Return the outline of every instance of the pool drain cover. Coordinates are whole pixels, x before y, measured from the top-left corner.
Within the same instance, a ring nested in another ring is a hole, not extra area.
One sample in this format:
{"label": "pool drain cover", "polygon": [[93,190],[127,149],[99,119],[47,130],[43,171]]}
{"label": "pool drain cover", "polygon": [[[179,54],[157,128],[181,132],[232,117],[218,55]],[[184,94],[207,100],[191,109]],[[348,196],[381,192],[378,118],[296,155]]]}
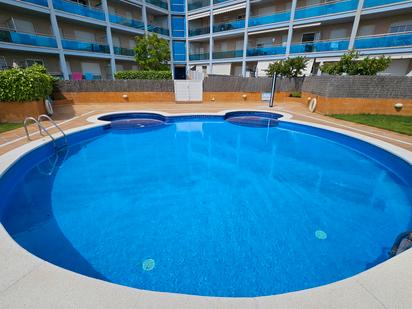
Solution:
{"label": "pool drain cover", "polygon": [[127,119],[115,120],[111,122],[111,128],[120,130],[141,129],[150,129],[157,128],[165,125],[164,121],[158,119],[142,118],[134,118],[132,119]]}

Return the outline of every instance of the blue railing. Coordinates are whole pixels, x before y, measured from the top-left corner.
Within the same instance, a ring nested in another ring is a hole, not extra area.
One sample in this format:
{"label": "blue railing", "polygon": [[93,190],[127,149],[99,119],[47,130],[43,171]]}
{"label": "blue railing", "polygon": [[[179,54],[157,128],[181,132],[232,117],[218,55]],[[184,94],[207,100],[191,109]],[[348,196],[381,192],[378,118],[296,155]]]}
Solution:
{"label": "blue railing", "polygon": [[188,10],[195,10],[200,8],[205,7],[210,5],[210,1],[208,0],[202,0],[198,1],[188,2]]}
{"label": "blue railing", "polygon": [[219,32],[232,30],[237,29],[241,29],[245,27],[245,20],[237,20],[235,21],[227,22],[219,24],[213,26],[213,31],[215,32]]}
{"label": "blue railing", "polygon": [[364,3],[363,7],[366,8],[370,7],[379,6],[385,5],[392,4],[400,2],[404,2],[407,0],[365,0]]}
{"label": "blue railing", "polygon": [[243,55],[243,50],[235,50],[231,51],[227,51],[213,52],[213,57],[214,59],[231,58],[235,58],[242,57]]}
{"label": "blue railing", "polygon": [[249,27],[250,27],[267,24],[282,22],[285,22],[290,20],[290,11],[282,11],[284,12],[279,12],[271,15],[263,16],[253,16],[249,18],[249,24],[248,22]]}
{"label": "blue railing", "polygon": [[189,29],[189,36],[195,36],[199,35],[208,34],[210,33],[210,27],[205,27],[201,28]]}
{"label": "blue railing", "polygon": [[213,0],[214,5],[215,4],[218,4],[229,1],[230,0]]}
{"label": "blue railing", "polygon": [[57,44],[54,37],[32,34],[24,33],[7,30],[0,30],[0,41],[5,42],[19,44],[36,46],[57,48]]}
{"label": "blue railing", "polygon": [[198,54],[193,54],[189,55],[189,60],[193,61],[200,60],[209,60],[209,53],[202,53]]}
{"label": "blue railing", "polygon": [[295,15],[295,19],[300,19],[320,16],[345,12],[352,11],[357,9],[358,1],[356,0],[349,0],[347,1],[340,1],[332,3],[328,3],[300,8],[296,10]]}
{"label": "blue railing", "polygon": [[48,4],[47,0],[23,0],[24,2],[28,2],[39,5],[44,6],[46,6],[47,8]]}
{"label": "blue railing", "polygon": [[63,0],[53,0],[53,5],[55,9],[79,15],[93,18],[102,20],[106,19],[103,11],[99,9],[89,7],[69,1]]}
{"label": "blue railing", "polygon": [[381,48],[390,47],[401,47],[405,46],[412,47],[412,32],[408,32],[404,33],[395,33],[387,34],[376,36],[371,36],[359,37],[355,39],[355,43],[354,47],[357,49]]}
{"label": "blue railing", "polygon": [[168,7],[167,2],[166,2],[159,0],[146,0],[146,2],[162,8],[167,9],[168,9]]}
{"label": "blue railing", "polygon": [[114,49],[114,53],[117,55],[134,56],[135,54],[134,50],[129,48],[118,47],[114,46],[113,49]]}
{"label": "blue railing", "polygon": [[109,46],[104,44],[87,42],[83,42],[75,40],[62,39],[62,45],[64,49],[75,50],[92,52],[103,53],[109,53],[110,51]]}
{"label": "blue railing", "polygon": [[109,15],[109,18],[110,22],[126,26],[131,27],[138,29],[144,29],[144,23],[140,21],[124,17],[116,15]]}
{"label": "blue railing", "polygon": [[148,25],[148,31],[153,32],[164,35],[169,36],[169,30],[158,26]]}
{"label": "blue railing", "polygon": [[347,39],[340,39],[342,40],[326,41],[308,42],[304,43],[296,44],[291,45],[290,49],[290,53],[309,53],[313,52],[336,51],[340,51],[347,50],[349,45],[349,40]]}
{"label": "blue railing", "polygon": [[275,46],[261,47],[251,48],[247,49],[247,56],[257,56],[272,55],[285,54],[286,50],[286,47],[284,46],[278,45],[280,46]]}

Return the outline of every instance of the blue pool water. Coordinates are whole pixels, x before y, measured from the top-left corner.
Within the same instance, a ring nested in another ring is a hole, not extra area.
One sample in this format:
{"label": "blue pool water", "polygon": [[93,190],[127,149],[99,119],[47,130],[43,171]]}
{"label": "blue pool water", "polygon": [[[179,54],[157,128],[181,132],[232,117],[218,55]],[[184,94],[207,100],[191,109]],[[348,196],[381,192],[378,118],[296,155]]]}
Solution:
{"label": "blue pool water", "polygon": [[376,147],[340,134],[281,121],[266,127],[241,125],[226,121],[221,117],[170,118],[165,124],[143,129],[96,128],[69,136],[69,152],[61,151],[54,169],[55,156],[51,145],[37,149],[18,162],[0,180],[0,208],[1,222],[10,234],[20,245],[39,257],[70,270],[111,282],[141,289],[199,295],[240,297],[278,294],[323,285],[354,275],[386,260],[390,249],[397,235],[411,228],[412,168],[408,163]]}

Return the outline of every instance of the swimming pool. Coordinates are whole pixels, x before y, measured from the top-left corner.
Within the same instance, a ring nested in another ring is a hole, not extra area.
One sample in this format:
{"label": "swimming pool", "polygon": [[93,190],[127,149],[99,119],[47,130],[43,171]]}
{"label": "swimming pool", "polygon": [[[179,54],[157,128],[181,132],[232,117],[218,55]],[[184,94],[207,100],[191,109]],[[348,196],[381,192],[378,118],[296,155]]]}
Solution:
{"label": "swimming pool", "polygon": [[[170,117],[147,115],[145,119],[155,119],[162,124],[133,127],[140,115],[118,115],[105,119],[121,123],[80,132],[69,136],[69,152],[61,151],[56,168],[52,145],[48,144],[31,152],[11,168],[1,179],[0,192],[5,198],[1,200],[2,223],[17,242],[32,253],[59,266],[93,277],[136,288],[199,295],[224,296],[256,296],[278,294],[326,284],[351,276],[384,261],[396,236],[410,228],[411,186],[411,166],[403,160],[367,143],[333,132],[283,121],[269,121],[267,126],[240,125],[220,116],[201,116]],[[50,160],[43,161],[45,155],[51,155]]]}

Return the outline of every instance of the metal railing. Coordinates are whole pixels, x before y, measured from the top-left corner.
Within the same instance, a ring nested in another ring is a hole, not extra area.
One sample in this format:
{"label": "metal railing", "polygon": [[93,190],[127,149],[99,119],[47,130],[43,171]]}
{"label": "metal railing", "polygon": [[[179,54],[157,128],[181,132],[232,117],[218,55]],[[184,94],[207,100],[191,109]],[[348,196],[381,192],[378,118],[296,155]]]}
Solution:
{"label": "metal railing", "polygon": [[62,134],[64,141],[64,145],[62,146],[67,146],[67,137],[66,135],[59,125],[48,116],[49,115],[41,114],[37,119],[33,117],[26,117],[24,120],[24,128],[26,135],[27,139],[32,142],[28,129],[28,125],[32,122],[37,125],[39,132],[41,136],[49,136],[52,141],[55,148],[58,148],[56,142],[56,140],[46,127],[45,127],[40,123],[44,120],[46,120],[52,123],[53,127],[55,127]]}

